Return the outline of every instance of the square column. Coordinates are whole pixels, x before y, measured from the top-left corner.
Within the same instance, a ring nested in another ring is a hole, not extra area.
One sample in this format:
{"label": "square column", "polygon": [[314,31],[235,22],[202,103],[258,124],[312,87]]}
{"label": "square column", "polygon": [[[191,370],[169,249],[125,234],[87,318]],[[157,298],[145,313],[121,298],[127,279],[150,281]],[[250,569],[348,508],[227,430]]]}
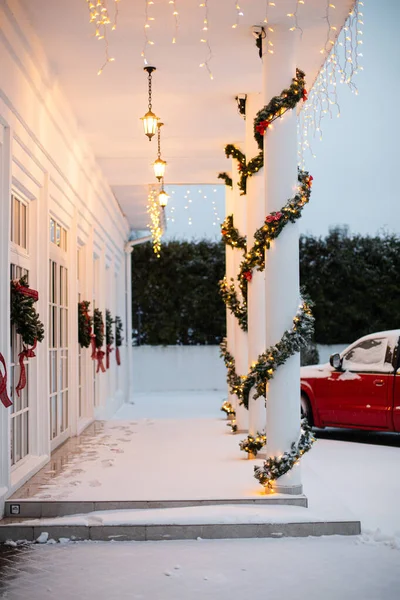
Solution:
{"label": "square column", "polygon": [[[266,252],[265,288],[266,292],[266,348],[274,345],[279,341],[285,331],[292,328],[293,318],[298,310],[300,297],[299,286],[299,237],[297,224],[289,223]],[[264,135],[264,164],[266,215],[274,211],[279,211],[294,194],[297,187],[297,145],[296,110],[289,110],[281,118],[277,119]],[[267,457],[279,456],[290,449],[292,443],[298,441],[300,433],[300,355],[296,354],[287,360],[285,364],[279,367],[267,387]],[[296,72],[296,51],[297,33],[274,26],[274,54],[268,54],[264,39],[263,72],[263,105],[268,104],[272,97],[280,94],[284,88],[288,88]],[[298,465],[279,479],[273,487],[276,492],[291,494],[302,494],[301,467]]]}

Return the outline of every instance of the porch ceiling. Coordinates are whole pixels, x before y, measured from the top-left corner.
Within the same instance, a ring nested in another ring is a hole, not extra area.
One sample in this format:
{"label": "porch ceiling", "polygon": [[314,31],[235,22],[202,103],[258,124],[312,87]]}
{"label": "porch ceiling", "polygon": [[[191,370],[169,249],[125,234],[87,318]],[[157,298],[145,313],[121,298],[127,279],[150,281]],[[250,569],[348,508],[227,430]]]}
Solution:
{"label": "porch ceiling", "polygon": [[[179,26],[176,45],[171,43],[174,32],[172,7],[167,0],[156,0],[149,8],[149,14],[155,17],[150,30],[155,45],[148,47],[147,59],[158,68],[153,78],[154,110],[164,121],[162,145],[163,156],[168,162],[167,184],[216,183],[218,171],[227,169],[227,165],[223,150],[225,143],[240,140],[243,136],[243,122],[238,116],[234,98],[237,94],[261,91],[261,67],[250,26],[263,24],[266,0],[240,0],[244,14],[237,29],[232,28],[236,15],[234,0],[209,0],[209,39],[214,56],[210,63],[214,79],[209,78],[205,69],[198,68],[205,58],[205,45],[201,43],[204,9],[199,6],[201,0],[176,0],[176,7],[179,12]],[[147,83],[141,56],[144,40],[145,0],[119,0],[120,11],[117,30],[110,33],[110,55],[116,58],[99,77],[97,72],[104,59],[104,44],[93,38],[93,27],[90,23],[86,0],[20,0],[32,25],[40,38],[51,65],[104,172],[133,228],[145,227],[147,220],[145,208],[147,202],[146,185],[154,181],[151,165],[156,153],[156,142],[149,143],[143,133],[140,118],[147,109]],[[286,15],[298,8],[298,22],[303,31],[299,52],[298,66],[305,71],[309,88],[324,59],[320,52],[326,41],[327,31],[326,11],[329,0],[305,0],[305,4],[297,4],[297,0],[275,0],[276,7],[269,7],[270,23],[290,27],[294,20]],[[341,29],[354,0],[333,0],[336,9],[331,9],[331,24]],[[112,12],[114,3],[108,0]],[[273,60],[279,60],[279,56],[273,54]]]}

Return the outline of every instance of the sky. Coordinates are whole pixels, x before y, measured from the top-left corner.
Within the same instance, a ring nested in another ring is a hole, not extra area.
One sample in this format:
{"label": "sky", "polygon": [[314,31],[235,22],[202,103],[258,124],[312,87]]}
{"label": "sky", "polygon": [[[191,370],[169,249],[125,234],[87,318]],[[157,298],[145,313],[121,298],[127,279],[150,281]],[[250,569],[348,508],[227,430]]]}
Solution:
{"label": "sky", "polygon": [[[384,231],[400,233],[400,198],[398,188],[398,179],[400,171],[400,154],[399,150],[400,128],[399,110],[397,103],[400,96],[400,38],[398,31],[400,20],[400,0],[364,0],[363,53],[362,63],[364,70],[355,78],[359,92],[356,96],[343,84],[339,90],[340,118],[323,119],[323,140],[313,143],[314,158],[306,155],[306,167],[314,177],[312,197],[299,222],[301,232],[317,236],[326,235],[331,227],[339,225],[348,225],[350,233],[375,234]],[[211,186],[168,186],[171,198],[167,211],[167,231],[163,239],[199,239],[204,238],[219,239],[219,223],[224,219],[225,185]]]}

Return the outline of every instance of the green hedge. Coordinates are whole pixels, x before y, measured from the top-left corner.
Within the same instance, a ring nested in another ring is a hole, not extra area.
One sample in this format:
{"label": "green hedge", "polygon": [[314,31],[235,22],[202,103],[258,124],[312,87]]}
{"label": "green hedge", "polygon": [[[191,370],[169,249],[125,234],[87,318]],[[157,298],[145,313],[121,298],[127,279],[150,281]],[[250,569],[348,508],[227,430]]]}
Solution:
{"label": "green hedge", "polygon": [[[315,342],[323,344],[348,343],[367,333],[399,327],[398,311],[400,296],[400,238],[390,235],[370,237],[349,236],[345,229],[334,229],[325,238],[308,236],[302,236],[300,240],[300,261],[301,283],[315,303],[314,312],[316,319]],[[149,243],[134,248],[132,261],[133,315],[134,343],[159,345],[180,344],[218,344],[225,335],[225,307],[219,296],[217,283],[223,277],[225,269],[225,247],[220,243],[204,241],[190,243],[174,241],[162,245],[161,258],[157,259]]]}
{"label": "green hedge", "polygon": [[225,248],[222,243],[203,241],[195,243],[173,241],[163,244],[160,259],[155,256],[150,243],[134,247],[132,258],[132,291],[134,343],[157,345],[192,344],[219,344],[225,334],[225,309],[218,292],[218,281],[223,277],[225,268]]}

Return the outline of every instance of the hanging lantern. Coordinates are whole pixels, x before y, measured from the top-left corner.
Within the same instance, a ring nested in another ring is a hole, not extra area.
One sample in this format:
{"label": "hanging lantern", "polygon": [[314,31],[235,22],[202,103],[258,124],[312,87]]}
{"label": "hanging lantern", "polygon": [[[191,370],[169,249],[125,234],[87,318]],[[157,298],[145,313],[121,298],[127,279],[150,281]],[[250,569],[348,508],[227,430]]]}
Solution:
{"label": "hanging lantern", "polygon": [[162,185],[161,190],[158,196],[158,199],[160,207],[164,209],[167,206],[170,196],[165,192],[164,187],[164,181],[162,178]]}
{"label": "hanging lantern", "polygon": [[163,178],[165,173],[165,169],[167,162],[161,159],[160,135],[160,131],[162,126],[163,126],[163,123],[158,122],[157,124],[158,130],[158,149],[157,158],[155,162],[153,164],[154,172],[156,177],[160,182],[162,178]]}
{"label": "hanging lantern", "polygon": [[145,135],[148,136],[150,142],[153,136],[154,136],[157,130],[157,124],[159,119],[152,111],[152,72],[156,70],[156,68],[151,66],[147,66],[143,68],[148,74],[148,112],[141,119],[143,122]]}

